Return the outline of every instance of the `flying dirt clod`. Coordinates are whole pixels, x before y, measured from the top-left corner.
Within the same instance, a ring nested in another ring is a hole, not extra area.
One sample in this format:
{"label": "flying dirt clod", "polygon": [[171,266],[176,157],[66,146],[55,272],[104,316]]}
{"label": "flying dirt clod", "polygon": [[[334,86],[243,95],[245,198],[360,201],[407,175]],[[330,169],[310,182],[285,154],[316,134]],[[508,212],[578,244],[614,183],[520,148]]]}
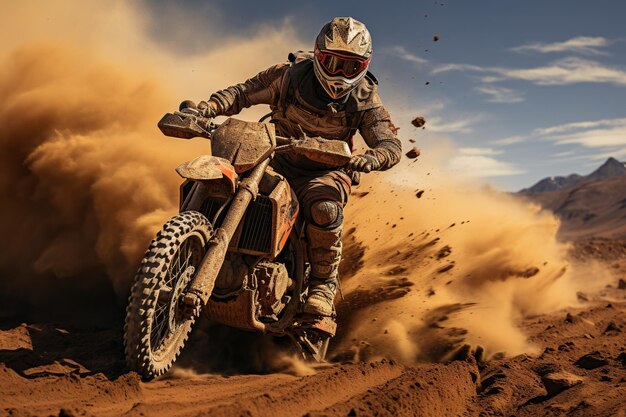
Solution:
{"label": "flying dirt clod", "polygon": [[414,159],[420,156],[421,152],[419,148],[415,147],[414,147],[407,152],[404,154],[408,157],[406,158]]}
{"label": "flying dirt clod", "polygon": [[426,122],[425,118],[422,116],[416,116],[411,122],[413,126],[417,127],[415,128],[420,128],[425,126]]}

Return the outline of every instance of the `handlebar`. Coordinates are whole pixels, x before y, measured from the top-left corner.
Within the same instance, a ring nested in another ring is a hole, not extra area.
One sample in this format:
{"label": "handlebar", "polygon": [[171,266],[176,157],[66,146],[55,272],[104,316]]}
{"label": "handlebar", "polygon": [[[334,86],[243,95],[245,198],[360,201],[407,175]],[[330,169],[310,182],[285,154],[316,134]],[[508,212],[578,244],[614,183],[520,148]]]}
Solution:
{"label": "handlebar", "polygon": [[[190,116],[194,119],[195,123],[205,129],[208,135],[206,138],[210,140],[210,135],[213,130],[217,129],[220,125],[215,123],[214,119],[205,117],[199,114],[199,111],[195,114],[188,112],[182,111],[180,112],[175,112],[174,114],[184,117],[190,117]],[[279,146],[291,145],[296,139],[275,135],[276,145]]]}
{"label": "handlebar", "polygon": [[[279,136],[275,136],[276,145],[275,152],[279,153],[292,152],[303,156],[311,160],[334,167],[342,167],[350,161],[352,154],[348,145],[345,141],[306,137],[295,139]],[[158,123],[159,128],[166,136],[188,139],[199,137],[211,139],[213,131],[219,127],[212,118],[206,117],[204,112],[191,101],[187,100],[181,103],[178,111],[166,114]]]}
{"label": "handlebar", "polygon": [[[214,122],[213,118],[209,118],[204,116],[196,104],[190,100],[185,100],[179,104],[179,110],[171,114],[177,116],[183,120],[183,124],[172,119],[166,114],[157,125],[165,135],[175,137],[189,139],[195,137],[203,137],[209,139],[211,138],[211,132],[220,126]],[[293,139],[276,135],[276,145],[279,146],[291,145],[294,141]]]}

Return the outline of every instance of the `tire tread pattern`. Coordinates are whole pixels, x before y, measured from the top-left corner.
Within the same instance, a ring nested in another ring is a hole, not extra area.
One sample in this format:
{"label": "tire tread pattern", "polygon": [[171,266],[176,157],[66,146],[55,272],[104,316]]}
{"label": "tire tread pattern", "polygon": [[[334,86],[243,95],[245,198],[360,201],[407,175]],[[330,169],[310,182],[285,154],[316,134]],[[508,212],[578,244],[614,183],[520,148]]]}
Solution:
{"label": "tire tread pattern", "polygon": [[183,348],[191,330],[195,317],[184,324],[185,328],[181,329],[174,344],[160,360],[153,355],[150,344],[150,330],[151,310],[155,307],[157,300],[157,292],[153,290],[158,286],[159,282],[165,279],[170,264],[178,248],[189,234],[193,232],[198,232],[203,236],[205,245],[212,235],[212,228],[208,219],[199,212],[187,211],[178,214],[169,220],[151,243],[145,254],[134,280],[126,310],[126,317],[124,329],[124,340],[126,361],[131,370],[138,372],[144,380],[151,380],[166,373],[171,367]]}

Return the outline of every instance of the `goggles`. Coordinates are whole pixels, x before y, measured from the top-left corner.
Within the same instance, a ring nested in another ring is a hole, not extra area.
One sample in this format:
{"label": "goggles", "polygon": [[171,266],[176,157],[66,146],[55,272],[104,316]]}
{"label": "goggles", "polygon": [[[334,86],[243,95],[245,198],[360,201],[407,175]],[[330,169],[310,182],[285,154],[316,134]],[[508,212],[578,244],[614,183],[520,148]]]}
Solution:
{"label": "goggles", "polygon": [[319,50],[315,51],[316,58],[327,74],[332,76],[340,74],[347,78],[352,78],[357,76],[367,69],[371,59],[371,55],[368,59],[338,55],[337,53],[323,52]]}

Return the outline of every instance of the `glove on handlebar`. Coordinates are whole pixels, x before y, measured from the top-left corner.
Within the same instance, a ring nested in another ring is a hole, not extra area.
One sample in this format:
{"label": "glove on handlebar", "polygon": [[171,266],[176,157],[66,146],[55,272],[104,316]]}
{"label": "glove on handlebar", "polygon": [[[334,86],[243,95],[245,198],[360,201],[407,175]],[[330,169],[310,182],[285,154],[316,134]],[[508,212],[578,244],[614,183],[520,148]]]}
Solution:
{"label": "glove on handlebar", "polygon": [[196,105],[192,100],[186,100],[181,102],[179,106],[179,111],[185,113],[202,116],[202,117],[212,119],[217,115],[214,106],[213,106],[205,101],[201,101]]}
{"label": "glove on handlebar", "polygon": [[205,101],[202,101],[198,103],[197,108],[201,115],[206,118],[212,118],[216,117],[216,112],[214,108],[210,104]]}
{"label": "glove on handlebar", "polygon": [[374,170],[378,170],[380,168],[380,164],[377,159],[377,158],[372,155],[366,154],[356,155],[352,157],[346,167],[353,171],[368,173]]}

